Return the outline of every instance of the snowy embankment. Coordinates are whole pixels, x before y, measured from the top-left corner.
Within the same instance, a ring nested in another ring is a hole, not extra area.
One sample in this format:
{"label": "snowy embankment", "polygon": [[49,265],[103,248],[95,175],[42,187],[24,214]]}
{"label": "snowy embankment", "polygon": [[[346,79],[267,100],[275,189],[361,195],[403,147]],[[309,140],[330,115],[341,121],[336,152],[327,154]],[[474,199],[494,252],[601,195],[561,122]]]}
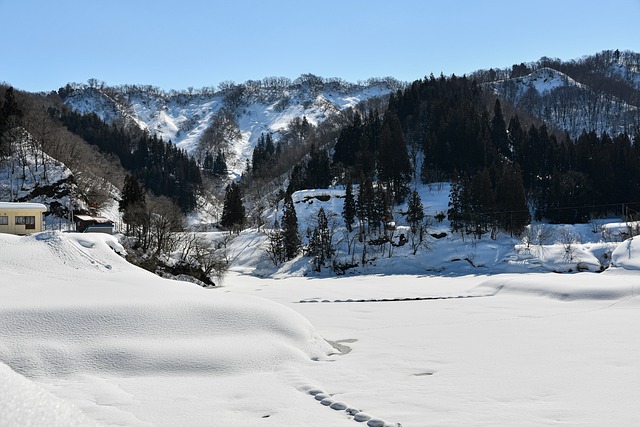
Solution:
{"label": "snowy embankment", "polygon": [[[281,219],[283,214],[282,201],[276,208],[265,211],[263,218],[264,225],[260,230],[246,229],[230,243],[228,249],[233,269],[248,274],[279,279],[295,276],[332,277],[338,274],[355,275],[383,274],[387,275],[400,274],[446,276],[483,274],[546,272],[569,273],[581,271],[601,272],[612,266],[612,252],[623,243],[631,228],[639,226],[634,223],[619,223],[619,219],[595,220],[591,223],[571,225],[536,223],[526,227],[521,236],[513,236],[500,231],[491,239],[489,231],[480,238],[471,235],[451,232],[451,223],[446,219],[450,189],[449,182],[416,186],[429,222],[423,243],[414,248],[417,239],[413,239],[406,218],[408,208],[406,202],[393,208],[394,227],[369,236],[366,246],[358,237],[357,223],[352,232],[346,232],[343,216],[345,190],[340,187],[297,191],[292,194],[300,234],[307,245],[311,232],[317,223],[318,212],[322,207],[327,217],[335,251],[333,259],[326,261],[320,272],[314,270],[313,259],[302,255],[276,266],[266,253],[269,230],[275,219]],[[372,243],[383,233],[388,238],[387,243]],[[337,272],[333,270],[333,263],[349,267]]]}
{"label": "snowy embankment", "polygon": [[[204,289],[188,283],[165,280],[131,265],[114,251],[123,249],[113,236],[46,232],[32,236],[22,237],[0,234],[0,269],[3,277],[0,283],[0,384],[17,384],[18,391],[1,387],[0,420],[19,420],[32,414],[35,418],[27,421],[36,422],[41,412],[57,407],[56,400],[41,392],[43,403],[25,413],[7,404],[15,399],[16,394],[38,388],[18,378],[5,365],[22,375],[64,391],[64,384],[106,381],[98,378],[120,378],[170,376],[172,385],[179,388],[185,377],[198,376],[214,378],[265,374],[286,366],[302,365],[324,359],[334,349],[315,332],[309,322],[290,309],[261,298],[240,296]],[[81,399],[86,412],[102,421],[130,424],[127,418],[90,402],[96,386],[79,386],[90,395]],[[165,424],[177,420],[178,407],[156,411],[146,408],[134,411],[137,418],[154,422],[171,413]],[[63,418],[59,425],[70,424]]]}

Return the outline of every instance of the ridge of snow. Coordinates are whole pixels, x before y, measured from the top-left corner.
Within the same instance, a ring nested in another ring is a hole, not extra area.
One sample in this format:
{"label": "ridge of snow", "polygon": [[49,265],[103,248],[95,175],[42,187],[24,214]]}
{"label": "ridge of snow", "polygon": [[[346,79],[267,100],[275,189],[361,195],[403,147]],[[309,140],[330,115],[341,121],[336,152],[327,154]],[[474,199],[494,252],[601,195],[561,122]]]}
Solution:
{"label": "ridge of snow", "polygon": [[548,67],[543,67],[533,71],[529,74],[525,76],[501,80],[489,83],[489,86],[493,87],[497,93],[499,86],[508,82],[514,82],[519,85],[518,93],[518,97],[522,96],[529,88],[534,88],[541,96],[559,87],[571,86],[585,89],[587,87],[563,73]]}

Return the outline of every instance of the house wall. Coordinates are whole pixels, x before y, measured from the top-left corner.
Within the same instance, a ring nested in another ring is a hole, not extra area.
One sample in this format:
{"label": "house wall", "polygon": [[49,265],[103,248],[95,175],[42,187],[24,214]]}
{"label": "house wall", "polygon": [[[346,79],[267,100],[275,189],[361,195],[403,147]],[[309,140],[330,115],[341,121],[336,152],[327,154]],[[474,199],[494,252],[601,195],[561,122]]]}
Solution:
{"label": "house wall", "polygon": [[[0,233],[5,233],[21,235],[32,234],[32,233],[41,232],[43,228],[43,214],[41,210],[23,209],[18,209],[4,210],[0,207]],[[26,224],[16,224],[16,217],[34,217],[34,224],[32,224],[33,228]],[[5,221],[8,224],[4,224]]]}

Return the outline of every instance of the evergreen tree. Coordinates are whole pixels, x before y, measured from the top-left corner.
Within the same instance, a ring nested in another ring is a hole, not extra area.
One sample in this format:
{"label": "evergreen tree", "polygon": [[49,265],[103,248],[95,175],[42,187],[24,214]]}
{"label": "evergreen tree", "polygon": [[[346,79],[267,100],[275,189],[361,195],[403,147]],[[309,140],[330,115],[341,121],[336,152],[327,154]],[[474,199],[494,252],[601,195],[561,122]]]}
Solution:
{"label": "evergreen tree", "polygon": [[21,125],[23,114],[16,101],[14,91],[12,87],[9,87],[5,92],[4,97],[4,101],[0,109],[0,157],[9,155],[11,152],[11,144],[14,137],[11,136],[11,130],[16,128]]}
{"label": "evergreen tree", "polygon": [[370,207],[373,202],[375,195],[371,179],[361,176],[358,188],[358,196],[356,202],[356,215],[359,221],[360,231],[361,235],[366,232],[364,227],[368,222]]}
{"label": "evergreen tree", "polygon": [[380,179],[389,184],[391,190],[396,201],[400,201],[404,196],[407,184],[410,180],[411,176],[411,165],[406,144],[398,116],[387,112],[383,125],[380,140],[380,148],[378,154],[378,174]]}
{"label": "evergreen tree", "polygon": [[407,221],[411,228],[412,232],[415,233],[418,228],[419,224],[424,220],[424,210],[422,202],[417,190],[414,189],[409,199],[407,209]]}
{"label": "evergreen tree", "polygon": [[355,159],[354,168],[356,173],[366,176],[372,176],[375,174],[376,166],[376,160],[374,151],[370,144],[371,138],[367,135],[363,133],[360,137],[358,144],[358,148],[355,154]]}
{"label": "evergreen tree", "polygon": [[291,170],[289,182],[286,192],[288,195],[292,195],[294,192],[305,188],[306,178],[307,174],[306,169],[303,165],[297,164]]}
{"label": "evergreen tree", "polygon": [[509,122],[508,131],[508,143],[511,149],[508,158],[513,161],[520,163],[522,162],[522,155],[523,149],[526,143],[525,141],[526,133],[521,126],[520,121],[518,115],[513,115]]}
{"label": "evergreen tree", "polygon": [[4,102],[0,111],[0,117],[5,118],[2,120],[6,123],[10,118],[14,118],[16,121],[15,125],[19,124],[23,116],[23,112],[19,107],[15,97],[13,86],[6,89],[4,96]]}
{"label": "evergreen tree", "polygon": [[233,182],[226,187],[222,216],[220,223],[224,228],[240,230],[245,223],[245,209],[242,202],[242,193],[239,185]]}
{"label": "evergreen tree", "polygon": [[468,230],[476,236],[479,240],[483,234],[490,230],[494,226],[495,216],[495,194],[492,187],[489,170],[490,169],[486,168],[484,170],[473,177],[470,183],[470,199],[469,212],[471,213],[470,220],[467,224]]}
{"label": "evergreen tree", "polygon": [[224,154],[221,150],[218,150],[217,154],[214,161],[212,163],[211,168],[211,174],[218,177],[226,175],[228,171],[227,169],[226,158]]}
{"label": "evergreen tree", "polygon": [[359,112],[355,111],[351,125],[344,127],[339,134],[334,150],[333,162],[337,163],[341,163],[346,166],[353,166],[356,158],[356,154],[363,130],[362,118]]}
{"label": "evergreen tree", "polygon": [[452,232],[461,232],[464,236],[466,220],[469,215],[469,203],[468,196],[469,180],[466,173],[461,176],[456,172],[454,175],[455,177],[451,185],[450,196],[447,215],[450,222]]}
{"label": "evergreen tree", "polygon": [[312,233],[312,236],[309,243],[309,254],[316,257],[316,271],[320,271],[321,265],[334,254],[332,238],[332,233],[330,229],[328,220],[324,208],[321,207],[318,212],[317,216],[316,225]]}
{"label": "evergreen tree", "polygon": [[500,155],[506,158],[510,158],[511,156],[506,125],[501,108],[500,102],[497,98],[494,107],[494,115],[491,121],[491,137],[493,144]]}
{"label": "evergreen tree", "polygon": [[119,202],[119,212],[125,212],[127,208],[131,205],[138,203],[146,203],[145,198],[145,194],[144,190],[137,180],[131,175],[127,174],[125,177],[123,188],[121,194],[121,199]]}
{"label": "evergreen tree", "polygon": [[379,232],[388,224],[393,221],[392,207],[393,205],[393,198],[390,191],[378,182],[376,182],[373,204],[369,213],[370,227],[374,227]]}
{"label": "evergreen tree", "polygon": [[213,155],[211,153],[207,153],[204,157],[202,167],[203,171],[211,175],[213,175],[214,161]]}
{"label": "evergreen tree", "polygon": [[331,177],[329,160],[327,152],[322,149],[316,149],[315,145],[312,144],[310,154],[310,158],[307,165],[306,182],[306,188],[327,188],[331,183]]}
{"label": "evergreen tree", "polygon": [[267,232],[267,238],[268,236],[266,251],[272,261],[276,266],[285,261],[286,260],[285,253],[285,249],[283,231],[280,226],[276,218],[275,220],[272,229]]}
{"label": "evergreen tree", "polygon": [[501,228],[512,235],[520,235],[526,226],[530,221],[530,216],[520,168],[517,164],[513,166],[505,165],[502,169],[501,176],[499,177],[496,189],[496,208],[499,224]]}
{"label": "evergreen tree", "polygon": [[298,222],[294,204],[290,195],[286,195],[284,201],[282,227],[283,225],[283,234],[285,258],[288,260],[292,259],[298,255],[301,246],[301,242],[298,230]]}
{"label": "evergreen tree", "polygon": [[130,175],[126,175],[119,203],[119,210],[123,215],[123,220],[126,225],[126,231],[127,235],[136,234],[139,238],[145,235],[145,228],[148,223],[148,219],[146,203],[146,194],[144,189],[134,177]]}
{"label": "evergreen tree", "polygon": [[271,133],[267,133],[266,136],[263,132],[260,137],[258,142],[252,154],[251,169],[253,177],[260,177],[264,178],[270,176],[274,161],[276,160],[276,150]]}
{"label": "evergreen tree", "polygon": [[348,181],[346,187],[345,194],[345,198],[344,202],[342,215],[344,219],[347,230],[351,232],[353,228],[353,224],[355,220],[356,212],[356,204],[355,199],[353,193],[352,185],[351,181]]}

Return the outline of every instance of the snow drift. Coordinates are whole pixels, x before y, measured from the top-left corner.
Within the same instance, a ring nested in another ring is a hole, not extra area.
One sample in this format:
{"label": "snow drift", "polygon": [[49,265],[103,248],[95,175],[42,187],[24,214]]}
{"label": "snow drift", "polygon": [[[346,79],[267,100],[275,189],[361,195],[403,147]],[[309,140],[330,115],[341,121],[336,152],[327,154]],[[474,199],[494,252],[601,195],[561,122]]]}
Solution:
{"label": "snow drift", "polygon": [[0,270],[4,276],[0,288],[0,361],[27,377],[61,377],[82,373],[120,373],[140,375],[213,372],[223,374],[243,372],[269,371],[287,362],[302,362],[323,357],[332,349],[300,315],[278,304],[259,298],[227,295],[218,290],[207,290],[191,284],[166,280],[128,264],[114,249],[122,250],[114,237],[106,235],[66,234],[58,232],[47,232],[29,237],[0,235]]}

